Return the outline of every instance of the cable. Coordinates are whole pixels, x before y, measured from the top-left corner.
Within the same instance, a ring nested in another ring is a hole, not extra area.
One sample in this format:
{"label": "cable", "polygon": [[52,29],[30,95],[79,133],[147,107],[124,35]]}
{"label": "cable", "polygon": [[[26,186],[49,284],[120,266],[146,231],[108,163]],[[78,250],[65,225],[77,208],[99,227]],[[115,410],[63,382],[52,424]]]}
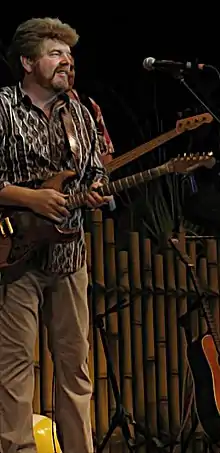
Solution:
{"label": "cable", "polygon": [[217,73],[219,79],[220,81],[220,74],[218,70],[215,66],[211,65],[204,65],[207,67],[213,70]]}

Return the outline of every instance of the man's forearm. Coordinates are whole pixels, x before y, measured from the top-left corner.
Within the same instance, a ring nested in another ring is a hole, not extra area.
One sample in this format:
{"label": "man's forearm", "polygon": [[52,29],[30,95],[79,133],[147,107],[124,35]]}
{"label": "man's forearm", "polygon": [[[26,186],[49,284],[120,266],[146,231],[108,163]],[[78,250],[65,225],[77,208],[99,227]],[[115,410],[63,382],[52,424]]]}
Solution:
{"label": "man's forearm", "polygon": [[0,190],[0,205],[5,206],[12,206],[14,205],[24,207],[29,207],[30,201],[32,197],[34,190],[28,188],[20,187],[13,185],[8,185],[6,186]]}

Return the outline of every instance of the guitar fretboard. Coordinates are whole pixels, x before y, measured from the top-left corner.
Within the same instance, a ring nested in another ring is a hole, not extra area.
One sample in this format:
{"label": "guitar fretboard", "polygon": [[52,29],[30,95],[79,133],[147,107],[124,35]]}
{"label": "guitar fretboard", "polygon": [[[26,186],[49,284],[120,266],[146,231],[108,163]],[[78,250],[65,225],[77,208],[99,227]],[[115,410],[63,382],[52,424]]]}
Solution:
{"label": "guitar fretboard", "polygon": [[[122,191],[133,187],[145,182],[152,180],[170,172],[170,167],[166,164],[165,164],[158,167],[151,169],[129,176],[123,178],[109,183],[102,186],[98,189],[98,193],[102,196],[107,196],[116,194]],[[83,206],[85,203],[88,192],[81,192],[73,194],[69,198],[69,209],[74,209],[78,207]]]}
{"label": "guitar fretboard", "polygon": [[219,336],[217,332],[217,329],[210,306],[209,301],[204,297],[205,298],[201,301],[205,317],[211,334],[213,338],[219,355],[220,355],[220,341]]}

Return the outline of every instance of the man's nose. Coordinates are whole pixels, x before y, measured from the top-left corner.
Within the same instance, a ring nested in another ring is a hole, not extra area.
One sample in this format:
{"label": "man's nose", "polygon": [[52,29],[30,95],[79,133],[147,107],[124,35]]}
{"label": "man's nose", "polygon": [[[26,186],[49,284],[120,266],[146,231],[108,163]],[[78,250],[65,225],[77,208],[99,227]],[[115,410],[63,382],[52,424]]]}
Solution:
{"label": "man's nose", "polygon": [[61,57],[60,61],[60,65],[65,66],[69,66],[70,69],[71,62],[70,57],[67,55],[63,54]]}

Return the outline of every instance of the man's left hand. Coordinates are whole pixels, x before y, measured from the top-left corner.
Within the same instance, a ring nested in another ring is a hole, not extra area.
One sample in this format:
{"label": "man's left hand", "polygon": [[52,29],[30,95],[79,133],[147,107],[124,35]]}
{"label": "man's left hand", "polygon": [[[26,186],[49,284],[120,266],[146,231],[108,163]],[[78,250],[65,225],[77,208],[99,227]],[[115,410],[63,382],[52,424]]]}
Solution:
{"label": "man's left hand", "polygon": [[107,204],[111,201],[113,200],[113,196],[102,196],[98,194],[98,192],[92,190],[92,188],[95,188],[100,187],[103,185],[102,183],[97,181],[98,182],[94,182],[90,187],[90,191],[87,196],[86,202],[87,206],[93,209],[95,209],[100,207],[103,205]]}

